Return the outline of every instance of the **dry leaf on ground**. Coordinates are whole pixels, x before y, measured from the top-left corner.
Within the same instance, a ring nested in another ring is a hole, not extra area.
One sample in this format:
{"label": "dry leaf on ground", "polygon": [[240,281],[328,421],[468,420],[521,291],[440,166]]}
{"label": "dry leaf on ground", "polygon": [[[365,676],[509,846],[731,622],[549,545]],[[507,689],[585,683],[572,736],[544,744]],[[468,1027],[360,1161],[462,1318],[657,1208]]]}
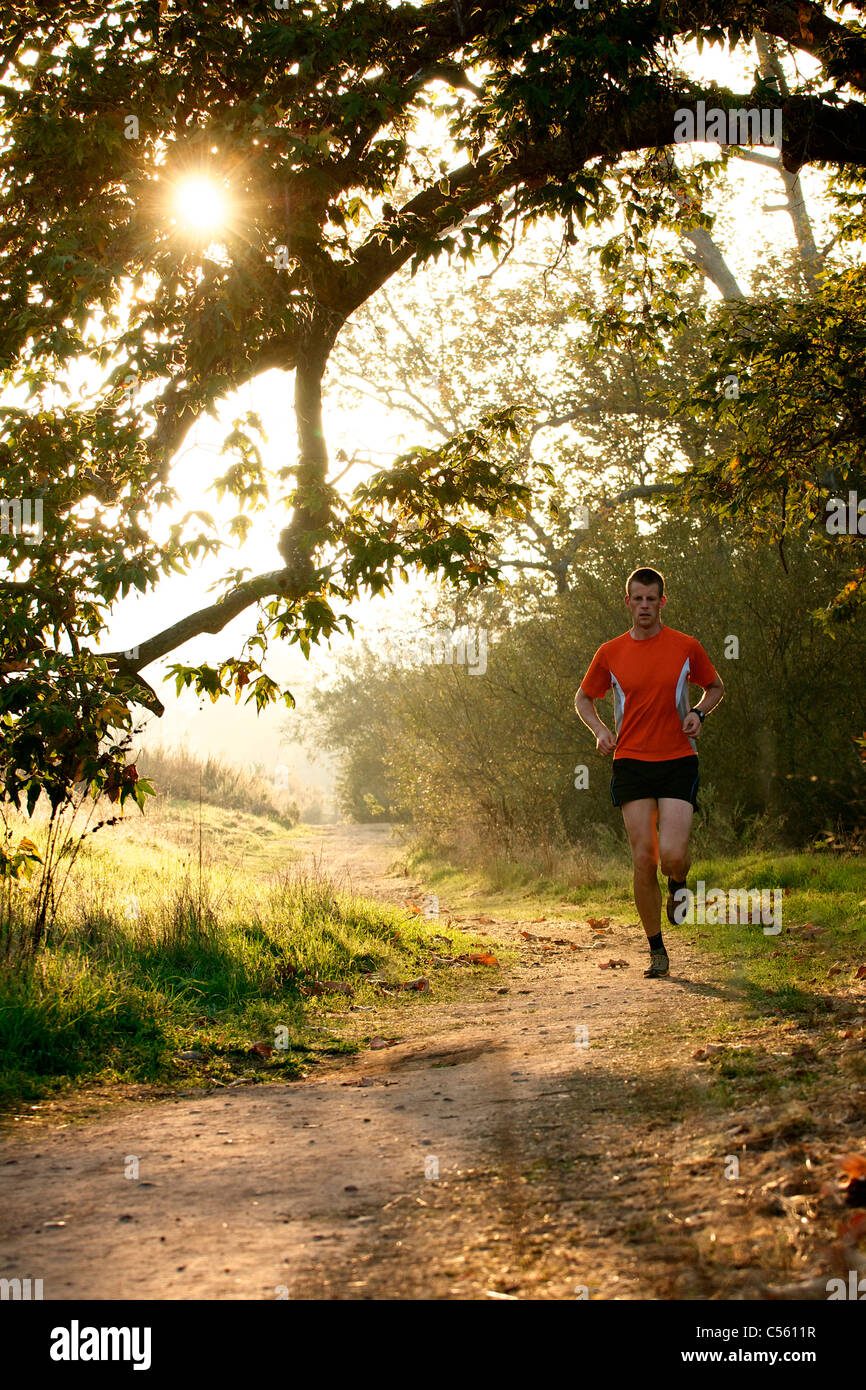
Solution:
{"label": "dry leaf on ground", "polygon": [[[845,1190],[845,1205],[860,1207],[866,1206],[866,1157],[855,1154],[845,1156],[840,1162],[840,1167],[849,1180],[848,1186]],[[856,1216],[846,1228],[847,1233],[851,1234],[859,1230],[866,1221],[866,1214],[859,1216],[859,1220]]]}
{"label": "dry leaf on ground", "polygon": [[317,996],[329,992],[338,992],[343,994],[347,997],[352,997],[354,992],[352,988],[348,983],[339,981],[313,981],[309,985],[300,987],[300,992],[304,994],[312,994]]}

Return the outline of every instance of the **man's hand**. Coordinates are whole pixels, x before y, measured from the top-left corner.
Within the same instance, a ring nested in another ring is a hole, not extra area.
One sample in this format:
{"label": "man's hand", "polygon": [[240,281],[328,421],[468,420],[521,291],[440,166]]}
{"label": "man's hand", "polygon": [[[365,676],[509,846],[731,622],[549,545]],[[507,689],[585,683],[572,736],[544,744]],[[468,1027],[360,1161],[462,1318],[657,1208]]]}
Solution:
{"label": "man's hand", "polygon": [[703,726],[700,718],[695,712],[690,711],[682,722],[682,730],[685,735],[691,738],[696,738],[700,736]]}
{"label": "man's hand", "polygon": [[617,740],[615,735],[605,728],[597,737],[596,746],[598,751],[602,756],[606,756],[612,753],[616,746]]}

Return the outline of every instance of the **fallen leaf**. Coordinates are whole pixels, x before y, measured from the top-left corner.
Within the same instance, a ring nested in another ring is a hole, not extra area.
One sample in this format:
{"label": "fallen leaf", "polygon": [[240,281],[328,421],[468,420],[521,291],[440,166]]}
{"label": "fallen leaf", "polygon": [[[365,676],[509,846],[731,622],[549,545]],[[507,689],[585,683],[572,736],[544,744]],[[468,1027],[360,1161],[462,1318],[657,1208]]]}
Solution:
{"label": "fallen leaf", "polygon": [[416,990],[422,993],[430,992],[431,987],[430,980],[424,976],[417,979],[408,981],[400,984],[399,988],[403,990]]}
{"label": "fallen leaf", "polygon": [[866,1224],[866,1213],[857,1213],[845,1221],[839,1229],[838,1235],[841,1239],[851,1241],[859,1239]]}
{"label": "fallen leaf", "polygon": [[469,954],[457,958],[465,961],[472,963],[490,966],[498,966],[499,962],[497,956],[487,953]]}
{"label": "fallen leaf", "polygon": [[856,1179],[862,1179],[866,1178],[866,1157],[859,1155],[848,1155],[841,1159],[839,1165],[841,1169],[849,1178]]}
{"label": "fallen leaf", "polygon": [[354,991],[349,984],[339,981],[312,981],[309,985],[300,987],[301,992],[305,994],[312,994],[317,996],[329,992],[338,992],[352,998]]}
{"label": "fallen leaf", "polygon": [[526,940],[534,942],[547,943],[543,945],[542,949],[547,950],[553,949],[553,946],[558,945],[568,946],[575,950],[574,945],[569,940],[562,938],[550,938],[545,936],[535,935],[521,929],[520,935]]}
{"label": "fallen leaf", "polygon": [[605,969],[622,968],[628,966],[628,962],[623,959],[614,959],[612,958],[608,961],[603,963],[599,963],[598,969]]}
{"label": "fallen leaf", "polygon": [[816,926],[810,921],[798,928],[796,926],[788,929],[795,931],[805,939],[812,939],[824,933],[825,928]]}
{"label": "fallen leaf", "polygon": [[587,921],[589,926],[594,929],[607,927],[610,923],[610,917],[600,918],[601,919],[588,918]]}
{"label": "fallen leaf", "polygon": [[378,1036],[371,1038],[369,1045],[371,1049],[377,1050],[395,1045],[398,1040],[395,1038],[388,1039]]}
{"label": "fallen leaf", "polygon": [[260,1042],[250,1046],[249,1052],[266,1059],[271,1056],[275,1050],[273,1046],[266,1043]]}
{"label": "fallen leaf", "polygon": [[862,965],[857,968],[855,975],[855,978],[860,979],[866,978],[866,965]]}

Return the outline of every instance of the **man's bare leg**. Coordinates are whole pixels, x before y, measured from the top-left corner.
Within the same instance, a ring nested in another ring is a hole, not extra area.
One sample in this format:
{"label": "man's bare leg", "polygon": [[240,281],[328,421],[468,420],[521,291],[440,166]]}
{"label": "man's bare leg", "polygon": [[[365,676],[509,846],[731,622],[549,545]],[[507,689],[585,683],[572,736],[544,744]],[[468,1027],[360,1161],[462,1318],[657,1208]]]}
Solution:
{"label": "man's bare leg", "polygon": [[672,798],[658,798],[659,822],[658,835],[660,864],[663,875],[679,882],[685,882],[691,863],[689,840],[695,808],[689,802]]}
{"label": "man's bare leg", "polygon": [[654,797],[627,801],[621,808],[630,844],[634,871],[633,879],[635,904],[648,940],[657,935],[660,929],[662,899],[658,878],[659,848],[657,825],[659,804]]}

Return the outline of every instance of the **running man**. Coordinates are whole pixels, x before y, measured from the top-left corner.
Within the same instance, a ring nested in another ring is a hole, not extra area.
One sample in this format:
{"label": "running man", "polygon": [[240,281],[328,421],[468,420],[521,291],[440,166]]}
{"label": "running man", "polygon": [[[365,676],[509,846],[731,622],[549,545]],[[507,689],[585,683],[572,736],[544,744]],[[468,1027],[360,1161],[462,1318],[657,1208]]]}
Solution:
{"label": "running man", "polygon": [[[603,757],[614,752],[611,794],[614,804],[621,807],[633,859],[635,904],[650,945],[650,965],[644,976],[654,978],[669,974],[669,961],[661,929],[661,893],[658,878],[659,861],[668,881],[667,918],[672,924],[678,920],[673,911],[684,899],[676,895],[685,888],[691,861],[689,842],[699,780],[696,744],[706,715],[718,705],[724,694],[724,685],[699,641],[662,623],[661,612],[666,602],[663,576],[652,568],[637,568],[627,579],[625,602],[633,620],[630,630],[599,647],[575,697],[577,715],[596,737],[596,748]],[[597,716],[594,703],[613,687],[616,736]],[[703,697],[694,708],[689,709],[688,683],[703,687]]]}

